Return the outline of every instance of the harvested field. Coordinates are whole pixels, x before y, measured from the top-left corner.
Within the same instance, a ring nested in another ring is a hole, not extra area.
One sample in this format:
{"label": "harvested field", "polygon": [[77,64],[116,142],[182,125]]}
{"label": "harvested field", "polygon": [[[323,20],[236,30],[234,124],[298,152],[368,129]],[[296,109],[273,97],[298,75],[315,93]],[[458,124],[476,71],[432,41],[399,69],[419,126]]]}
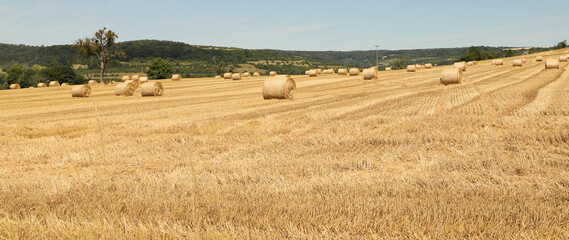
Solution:
{"label": "harvested field", "polygon": [[[67,239],[139,239],[143,238],[240,239],[568,239],[569,234],[569,68],[566,62],[560,63],[560,69],[545,69],[544,62],[527,61],[523,68],[512,68],[512,59],[504,59],[504,66],[492,66],[488,60],[467,69],[462,84],[440,85],[441,71],[454,66],[435,67],[409,74],[404,70],[379,72],[378,80],[363,80],[362,76],[324,75],[316,78],[293,76],[297,87],[294,100],[263,100],[263,78],[246,78],[240,81],[210,78],[160,81],[165,89],[162,97],[142,98],[139,87],[133,97],[116,97],[114,85],[95,84],[90,98],[71,98],[69,88],[18,89],[0,92],[0,239],[60,238]],[[568,51],[540,52],[544,59],[557,58]]]}

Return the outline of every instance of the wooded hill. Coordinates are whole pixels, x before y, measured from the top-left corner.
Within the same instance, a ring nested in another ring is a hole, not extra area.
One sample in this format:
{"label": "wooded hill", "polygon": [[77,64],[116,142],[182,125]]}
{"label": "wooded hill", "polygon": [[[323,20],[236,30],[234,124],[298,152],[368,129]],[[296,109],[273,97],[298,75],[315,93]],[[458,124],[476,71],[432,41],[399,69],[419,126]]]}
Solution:
{"label": "wooded hill", "polygon": [[[344,66],[367,67],[375,65],[376,57],[376,51],[295,51],[273,50],[256,50],[236,48],[200,46],[191,45],[179,42],[152,40],[139,40],[123,42],[116,44],[116,49],[126,53],[126,58],[117,60],[111,68],[120,68],[127,71],[130,67],[130,63],[136,63],[137,67],[131,67],[139,71],[140,65],[158,57],[167,59],[175,63],[200,63],[200,67],[211,68],[202,70],[208,74],[212,72],[214,65],[222,63],[229,65],[244,64],[256,61],[264,61],[264,64],[255,64],[260,69],[269,68],[293,71],[292,74],[300,72],[309,67],[318,66]],[[90,69],[95,69],[99,66],[95,59],[83,59],[68,45],[44,46],[35,46],[0,44],[0,68],[7,69],[14,64],[18,63],[30,66],[37,64],[44,66],[70,65],[75,63],[88,64]],[[388,50],[379,50],[380,64],[384,66],[390,66],[395,59],[406,59],[408,64],[420,63],[449,64],[458,59],[467,52],[468,48],[448,48],[444,49]],[[494,53],[498,58],[507,54],[504,48],[484,47],[478,47],[484,51]],[[306,63],[302,68],[288,61],[302,61]],[[278,60],[287,61],[275,63],[270,60]]]}

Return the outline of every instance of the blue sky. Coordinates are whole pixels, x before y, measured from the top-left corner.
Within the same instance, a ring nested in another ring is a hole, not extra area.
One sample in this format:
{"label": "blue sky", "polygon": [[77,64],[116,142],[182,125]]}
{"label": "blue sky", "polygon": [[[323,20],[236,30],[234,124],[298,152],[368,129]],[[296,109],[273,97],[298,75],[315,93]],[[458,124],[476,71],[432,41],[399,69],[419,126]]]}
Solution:
{"label": "blue sky", "polygon": [[236,47],[256,49],[321,50],[371,50],[377,44],[383,49],[403,49],[461,47],[476,45],[499,46],[551,46],[562,40],[569,38],[569,8],[567,0],[543,0],[539,1],[517,0],[448,1],[444,0],[418,1],[341,1],[299,0],[278,1],[256,0],[230,1],[119,0],[32,0],[28,1],[0,0],[0,43],[40,45],[70,44],[76,39],[90,36],[104,25],[119,34],[119,41],[150,39],[178,41],[191,44]]}

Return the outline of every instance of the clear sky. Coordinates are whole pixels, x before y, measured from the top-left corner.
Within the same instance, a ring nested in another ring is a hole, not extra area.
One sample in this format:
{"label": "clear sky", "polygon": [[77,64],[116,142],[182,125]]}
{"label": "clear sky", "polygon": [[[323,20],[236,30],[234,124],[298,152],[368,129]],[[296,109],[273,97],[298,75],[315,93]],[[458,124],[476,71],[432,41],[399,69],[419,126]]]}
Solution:
{"label": "clear sky", "polygon": [[192,44],[262,49],[311,50],[371,50],[377,44],[383,49],[402,49],[464,47],[474,45],[501,46],[551,46],[569,37],[569,2],[562,0],[484,0],[379,1],[363,0],[358,1],[286,0],[277,1],[261,0],[223,1],[127,0],[0,0],[0,43],[40,45],[71,44],[75,39],[92,36],[95,31],[105,26],[118,33],[120,41],[147,39],[170,40]]}

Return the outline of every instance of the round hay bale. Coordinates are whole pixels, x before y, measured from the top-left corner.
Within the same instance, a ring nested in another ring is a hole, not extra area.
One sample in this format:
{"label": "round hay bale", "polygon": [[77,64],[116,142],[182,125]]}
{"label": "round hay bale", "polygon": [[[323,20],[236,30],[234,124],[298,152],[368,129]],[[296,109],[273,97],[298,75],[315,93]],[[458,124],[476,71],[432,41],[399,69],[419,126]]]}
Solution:
{"label": "round hay bale", "polygon": [[454,62],[454,67],[460,69],[462,71],[466,71],[466,66],[467,66],[465,62],[456,62],[455,64]]}
{"label": "round hay bale", "polygon": [[319,75],[323,74],[323,70],[321,69],[315,69],[317,70]]}
{"label": "round hay bale", "polygon": [[318,77],[318,71],[315,69],[311,69],[313,70],[309,70],[308,73],[309,77]]}
{"label": "round hay bale", "polygon": [[43,88],[47,86],[45,83],[38,83],[37,86],[39,88]]}
{"label": "round hay bale", "polygon": [[172,81],[180,81],[182,78],[180,74],[174,74],[172,77]]}
{"label": "round hay bale", "polygon": [[90,85],[96,85],[97,83],[97,81],[95,80],[89,80],[88,83]]}
{"label": "round hay bale", "polygon": [[118,96],[133,96],[136,89],[135,86],[132,81],[127,81],[127,82],[116,85],[115,90],[115,95]]}
{"label": "round hay bale", "polygon": [[19,89],[22,87],[18,84],[12,84],[8,87],[11,89]]}
{"label": "round hay bale", "polygon": [[233,74],[234,73],[224,73],[223,78],[226,79],[231,79]]}
{"label": "round hay bale", "polygon": [[560,62],[559,59],[547,59],[545,62],[545,69],[559,69]]}
{"label": "round hay bale", "polygon": [[363,74],[363,79],[366,80],[372,80],[377,79],[377,75],[378,73],[374,68],[370,68],[368,69],[364,69]]}
{"label": "round hay bale", "polygon": [[124,83],[131,83],[133,84],[135,89],[137,89],[139,87],[140,83],[140,81],[129,80]]}
{"label": "round hay bale", "polygon": [[416,72],[416,66],[414,65],[408,65],[407,68],[407,72]]}
{"label": "round hay bale", "polygon": [[64,87],[66,87],[70,85],[67,83],[62,83],[61,86]]}
{"label": "round hay bale", "polygon": [[139,80],[140,83],[147,83],[149,81],[148,78],[149,77],[140,77]]}
{"label": "round hay bale", "polygon": [[269,75],[272,76],[277,76],[277,72],[275,71],[271,71]]}
{"label": "round hay bale", "polygon": [[221,79],[222,77],[220,75],[216,75],[215,78],[216,79]]}
{"label": "round hay bale", "polygon": [[72,97],[90,97],[91,95],[91,90],[92,92],[91,86],[87,85],[76,85],[78,86],[74,86],[71,91]]}
{"label": "round hay bale", "polygon": [[425,69],[430,69],[434,66],[430,63],[428,63],[424,65],[425,67]]}
{"label": "round hay bale", "polygon": [[523,60],[521,59],[517,59],[513,61],[513,67],[522,67],[523,63]]}
{"label": "round hay bale", "polygon": [[309,75],[310,70],[306,70],[305,73],[305,75]]}
{"label": "round hay bale", "polygon": [[143,97],[154,96],[162,96],[163,92],[163,87],[161,83],[159,82],[151,82],[153,83],[148,82],[148,83],[143,84],[141,88],[141,93]]}
{"label": "round hay bale", "polygon": [[244,73],[243,72],[243,77],[251,77],[251,74],[248,72]]}
{"label": "round hay bale", "polygon": [[48,86],[51,87],[56,87],[60,86],[60,83],[57,81],[50,81]]}
{"label": "round hay bale", "polygon": [[496,65],[496,61],[494,60],[492,60],[491,63],[491,65]]}
{"label": "round hay bale", "polygon": [[385,71],[392,71],[393,69],[391,67],[387,67],[386,66]]}
{"label": "round hay bale", "polygon": [[123,76],[121,77],[123,78],[121,78],[123,82],[130,80],[131,80],[131,77],[127,75]]}
{"label": "round hay bale", "polygon": [[358,68],[350,68],[349,71],[349,75],[352,76],[358,76],[360,73],[360,69]]}
{"label": "round hay bale", "polygon": [[264,81],[263,90],[263,99],[290,99],[294,98],[294,96],[296,89],[296,84],[294,80],[289,76],[283,75],[279,75],[274,78],[269,78]]}
{"label": "round hay bale", "polygon": [[253,77],[260,77],[261,76],[259,72],[254,72]]}
{"label": "round hay bale", "polygon": [[325,70],[326,73],[324,74],[335,74],[336,73],[334,69],[329,69]]}
{"label": "round hay bale", "polygon": [[524,58],[520,59],[522,60],[522,63],[526,63],[526,59]]}
{"label": "round hay bale", "polygon": [[537,56],[536,58],[536,62],[542,62],[543,61],[543,57],[541,56]]}
{"label": "round hay bale", "polygon": [[470,61],[468,63],[467,61],[467,66],[474,66],[475,65],[474,62]]}
{"label": "round hay bale", "polygon": [[242,80],[243,76],[241,73],[235,73],[232,75],[232,79],[235,80]]}
{"label": "round hay bale", "polygon": [[560,62],[567,62],[568,61],[568,57],[566,56],[560,56],[559,59]]}
{"label": "round hay bale", "polygon": [[139,81],[140,81],[140,76],[138,75],[132,75],[130,80]]}
{"label": "round hay bale", "polygon": [[338,75],[348,75],[349,73],[348,74],[348,69],[342,68],[343,69],[338,69]]}
{"label": "round hay bale", "polygon": [[463,75],[462,70],[459,69],[461,68],[454,68],[452,69],[446,69],[442,71],[442,74],[440,80],[442,84],[446,85],[453,84],[457,84],[461,83],[463,79]]}
{"label": "round hay bale", "polygon": [[498,59],[496,60],[495,61],[495,65],[498,66],[502,66],[503,64],[503,59]]}

